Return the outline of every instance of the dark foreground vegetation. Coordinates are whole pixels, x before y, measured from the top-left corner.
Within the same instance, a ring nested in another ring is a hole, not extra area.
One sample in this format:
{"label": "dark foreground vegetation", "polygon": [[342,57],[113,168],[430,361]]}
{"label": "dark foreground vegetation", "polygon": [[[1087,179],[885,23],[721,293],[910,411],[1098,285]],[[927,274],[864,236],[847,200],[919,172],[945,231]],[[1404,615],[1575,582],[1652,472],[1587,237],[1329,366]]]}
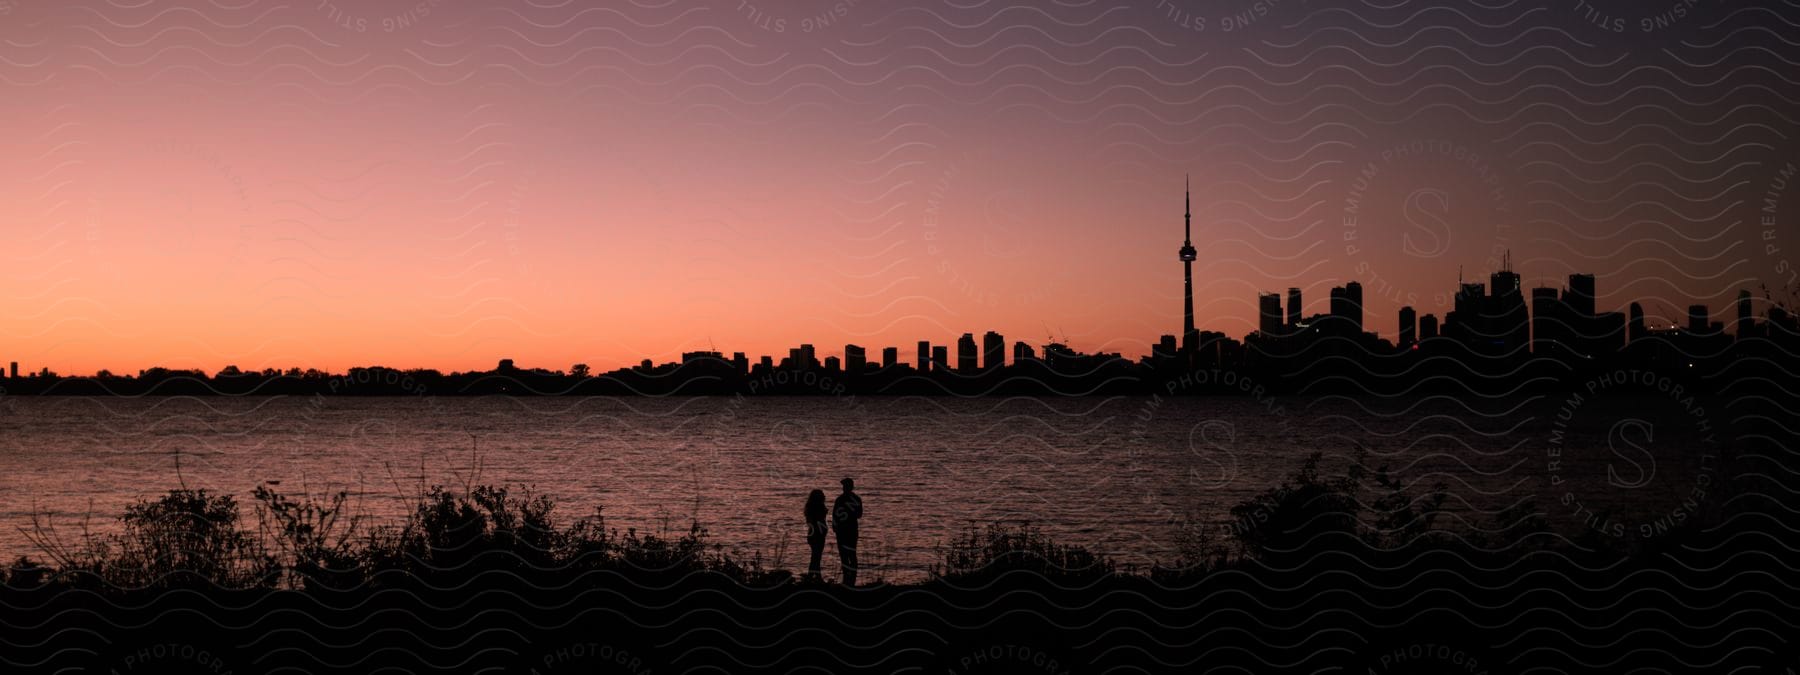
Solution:
{"label": "dark foreground vegetation", "polygon": [[[84,533],[71,540],[41,529],[29,533],[43,555],[16,559],[4,572],[8,589],[86,590],[112,596],[181,589],[343,592],[458,587],[487,575],[513,576],[536,585],[562,585],[599,575],[643,585],[669,585],[699,573],[752,588],[811,583],[789,570],[768,568],[760,556],[735,557],[713,542],[699,523],[656,533],[608,528],[603,510],[565,519],[550,498],[501,486],[477,485],[459,489],[437,486],[421,491],[400,522],[370,525],[351,515],[348,492],[296,497],[267,486],[255,487],[248,505],[232,495],[184,488],[128,506],[111,534]],[[1357,460],[1338,478],[1320,475],[1321,456],[1315,453],[1286,481],[1231,509],[1236,526],[1184,525],[1175,529],[1182,556],[1139,573],[1077,543],[1059,542],[1028,523],[994,523],[944,543],[929,584],[988,585],[1018,576],[1077,585],[1145,580],[1178,584],[1249,566],[1288,566],[1329,551],[1377,557],[1429,550],[1510,561],[1533,549],[1558,547],[1563,543],[1529,501],[1500,514],[1500,519],[1460,530],[1439,526],[1448,515],[1442,485],[1424,495],[1411,495],[1381,469],[1372,474]],[[1570,549],[1613,554],[1605,540],[1594,538]]]}
{"label": "dark foreground vegetation", "polygon": [[1181,556],[1146,570],[1128,570],[1077,543],[1058,542],[1027,524],[996,523],[946,543],[927,583],[842,588],[724,553],[699,525],[655,534],[609,528],[602,512],[565,517],[549,499],[499,487],[424,490],[404,521],[371,527],[348,516],[345,494],[303,499],[260,487],[249,500],[183,489],[129,507],[116,533],[66,542],[40,535],[41,555],[8,564],[1,591],[7,671],[165,672],[178,667],[206,672],[1021,672],[1522,672],[1527,671],[1774,672],[1800,655],[1774,627],[1797,616],[1793,549],[1777,544],[1792,522],[1753,472],[1716,486],[1703,511],[1664,536],[1628,543],[1594,533],[1565,537],[1529,501],[1479,522],[1448,506],[1440,489],[1412,495],[1380,469],[1322,467],[1316,454],[1286,480],[1233,508],[1234,527],[1183,527]]}

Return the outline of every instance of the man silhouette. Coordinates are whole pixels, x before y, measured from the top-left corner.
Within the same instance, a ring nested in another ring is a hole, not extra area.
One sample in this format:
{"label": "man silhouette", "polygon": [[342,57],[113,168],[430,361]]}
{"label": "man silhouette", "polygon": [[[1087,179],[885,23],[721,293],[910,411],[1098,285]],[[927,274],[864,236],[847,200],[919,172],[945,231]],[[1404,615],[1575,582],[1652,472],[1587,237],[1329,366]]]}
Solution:
{"label": "man silhouette", "polygon": [[857,567],[856,552],[859,522],[863,512],[862,500],[854,491],[854,481],[846,476],[841,482],[844,491],[835,499],[832,514],[833,529],[835,533],[842,566],[843,584],[850,586],[855,586]]}

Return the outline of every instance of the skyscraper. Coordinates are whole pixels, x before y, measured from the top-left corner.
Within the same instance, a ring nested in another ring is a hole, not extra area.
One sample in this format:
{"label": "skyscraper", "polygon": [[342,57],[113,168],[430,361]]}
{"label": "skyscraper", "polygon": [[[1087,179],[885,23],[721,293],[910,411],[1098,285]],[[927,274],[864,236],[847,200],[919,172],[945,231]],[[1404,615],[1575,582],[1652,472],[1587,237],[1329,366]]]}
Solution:
{"label": "skyscraper", "polygon": [[1419,335],[1421,341],[1429,340],[1438,337],[1439,333],[1439,319],[1433,314],[1427,314],[1420,318],[1419,325]]}
{"label": "skyscraper", "polygon": [[1019,365],[1032,360],[1036,358],[1034,349],[1027,343],[1023,341],[1019,341],[1014,344],[1013,353],[1013,360],[1015,365]]}
{"label": "skyscraper", "polygon": [[1532,353],[1541,356],[1546,356],[1558,351],[1558,345],[1566,343],[1564,333],[1567,329],[1566,305],[1559,297],[1558,289],[1551,287],[1537,287],[1531,291],[1530,313]]}
{"label": "skyscraper", "polygon": [[1751,302],[1751,293],[1747,290],[1740,290],[1737,300],[1737,318],[1734,332],[1736,339],[1741,340],[1751,337],[1755,328]]}
{"label": "skyscraper", "polygon": [[972,333],[965,333],[957,340],[957,371],[966,374],[973,374],[977,369],[977,346]]}
{"label": "skyscraper", "polygon": [[1349,293],[1347,287],[1333,287],[1330,291],[1328,310],[1329,314],[1334,320],[1332,324],[1336,327],[1346,326],[1352,319],[1352,311]]}
{"label": "skyscraper", "polygon": [[1178,351],[1177,341],[1174,335],[1163,335],[1153,350],[1153,353],[1160,358],[1171,358],[1175,356]]}
{"label": "skyscraper", "polygon": [[1362,332],[1364,327],[1363,294],[1362,285],[1357,281],[1349,281],[1344,288],[1349,310],[1348,316],[1356,332]]}
{"label": "skyscraper", "polygon": [[994,331],[987,331],[984,336],[984,354],[983,367],[987,370],[991,371],[999,369],[1004,365],[1005,353],[1005,342],[1002,335]]}
{"label": "skyscraper", "polygon": [[1591,274],[1571,274],[1568,278],[1568,288],[1563,299],[1575,316],[1584,318],[1593,316],[1595,312],[1595,277]]}
{"label": "skyscraper", "polygon": [[1521,277],[1510,268],[1510,251],[1503,255],[1501,269],[1490,274],[1490,287],[1489,291],[1492,296],[1499,297],[1511,294],[1522,295]]}
{"label": "skyscraper", "polygon": [[922,373],[931,371],[931,346],[929,341],[922,340],[917,342],[917,370]]}
{"label": "skyscraper", "polygon": [[1709,313],[1706,305],[1702,304],[1689,305],[1688,312],[1688,332],[1696,334],[1703,334],[1708,332]]}
{"label": "skyscraper", "polygon": [[1482,310],[1486,302],[1486,292],[1485,285],[1480,283],[1459,282],[1458,290],[1453,299],[1452,308],[1445,316],[1442,327],[1442,335],[1471,345],[1479,340]]}
{"label": "skyscraper", "polygon": [[798,347],[790,349],[789,362],[785,367],[797,370],[815,370],[819,368],[820,364],[817,358],[815,349],[812,344],[803,344]]}
{"label": "skyscraper", "polygon": [[1182,346],[1183,352],[1192,353],[1198,349],[1198,337],[1196,333],[1193,305],[1192,263],[1197,259],[1197,252],[1191,241],[1191,180],[1184,180],[1184,244],[1179,250],[1179,258],[1183,262],[1184,274],[1184,316]]}
{"label": "skyscraper", "polygon": [[847,373],[862,373],[866,367],[866,351],[863,347],[852,344],[845,344],[843,363]]}
{"label": "skyscraper", "polygon": [[1282,333],[1283,317],[1281,305],[1281,296],[1276,293],[1260,293],[1259,298],[1259,331],[1265,336],[1274,336]]}
{"label": "skyscraper", "polygon": [[1503,255],[1501,269],[1490,274],[1489,297],[1484,313],[1491,323],[1487,327],[1501,351],[1511,351],[1526,348],[1530,339],[1530,317],[1522,290],[1520,276],[1511,269],[1509,251]]}
{"label": "skyscraper", "polygon": [[1302,292],[1300,288],[1294,287],[1289,287],[1287,294],[1288,299],[1287,314],[1287,323],[1290,327],[1296,326],[1301,322],[1303,305],[1302,302]]}
{"label": "skyscraper", "polygon": [[1403,306],[1399,311],[1399,346],[1404,347],[1410,346],[1417,341],[1416,335],[1417,325],[1416,311],[1410,306]]}
{"label": "skyscraper", "polygon": [[948,370],[948,347],[940,345],[931,347],[931,370],[935,372],[942,372]]}
{"label": "skyscraper", "polygon": [[1648,333],[1643,310],[1639,303],[1634,302],[1629,305],[1629,340],[1634,342],[1647,337]]}
{"label": "skyscraper", "polygon": [[881,364],[884,369],[895,367],[898,363],[898,348],[894,347],[884,347],[882,354],[882,360]]}

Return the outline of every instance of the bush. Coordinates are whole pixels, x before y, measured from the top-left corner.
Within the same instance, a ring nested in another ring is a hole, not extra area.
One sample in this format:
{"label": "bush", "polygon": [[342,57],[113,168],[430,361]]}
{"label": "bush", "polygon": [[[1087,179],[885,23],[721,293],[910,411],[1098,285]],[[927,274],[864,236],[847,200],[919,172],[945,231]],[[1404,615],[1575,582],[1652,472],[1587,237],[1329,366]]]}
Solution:
{"label": "bush", "polygon": [[[1244,525],[1231,533],[1246,556],[1284,564],[1324,550],[1346,550],[1357,554],[1439,545],[1432,539],[1445,532],[1437,526],[1448,496],[1442,483],[1436,484],[1424,495],[1416,498],[1382,466],[1374,470],[1372,500],[1364,501],[1365,484],[1370,478],[1364,464],[1367,454],[1360,449],[1342,477],[1322,479],[1318,470],[1323,455],[1314,452],[1283,483],[1231,508],[1234,520]],[[1507,517],[1518,518],[1518,514],[1508,512]]]}
{"label": "bush", "polygon": [[34,540],[55,561],[61,583],[86,586],[96,582],[115,588],[161,588],[220,586],[235,588],[271,587],[278,582],[279,569],[257,538],[237,528],[239,514],[236,499],[229,495],[212,495],[203,490],[178,489],[154,500],[142,500],[128,506],[121,520],[121,533],[105,536],[85,536],[79,546],[67,546],[40,530]]}
{"label": "bush", "polygon": [[1302,467],[1281,484],[1233,507],[1230,512],[1236,522],[1250,524],[1234,531],[1234,536],[1247,555],[1267,560],[1298,553],[1303,549],[1323,544],[1321,537],[1358,536],[1360,506],[1357,500],[1363,474],[1360,466],[1352,466],[1345,477],[1334,479],[1320,479],[1319,474],[1320,453],[1314,453],[1307,458]]}
{"label": "bush", "polygon": [[[232,588],[352,589],[364,584],[408,586],[419,580],[443,589],[487,572],[507,571],[540,586],[558,585],[587,572],[613,571],[639,583],[668,583],[694,572],[713,572],[742,583],[767,583],[781,577],[762,568],[760,555],[741,561],[717,552],[697,522],[679,535],[608,531],[601,511],[561,528],[554,520],[554,503],[548,498],[494,486],[476,486],[462,493],[438,486],[422,493],[402,523],[359,531],[360,522],[347,516],[347,493],[293,498],[265,486],[255,490],[258,531],[242,530],[236,498],[178,489],[158,499],[141,501],[126,508],[120,534],[100,537],[85,536],[78,546],[67,546],[40,532],[39,546],[51,554],[64,585],[85,585],[91,580],[128,589],[210,585]],[[42,585],[52,570],[21,559],[3,577],[14,588]]]}

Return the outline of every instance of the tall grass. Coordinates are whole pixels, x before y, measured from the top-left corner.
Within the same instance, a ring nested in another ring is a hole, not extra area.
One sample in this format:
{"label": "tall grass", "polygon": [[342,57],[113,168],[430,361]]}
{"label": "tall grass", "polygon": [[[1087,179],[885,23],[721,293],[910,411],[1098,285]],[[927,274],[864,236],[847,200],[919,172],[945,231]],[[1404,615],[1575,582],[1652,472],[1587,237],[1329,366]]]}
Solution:
{"label": "tall grass", "polygon": [[264,485],[254,490],[255,522],[247,522],[234,496],[182,489],[128,506],[116,534],[92,535],[85,530],[76,542],[65,542],[41,526],[31,536],[49,559],[49,566],[21,558],[7,569],[6,583],[15,588],[46,585],[116,590],[197,587],[264,589],[340,590],[426,583],[443,588],[489,572],[509,573],[537,585],[559,584],[584,573],[611,572],[640,581],[679,578],[693,572],[714,573],[745,584],[765,584],[781,579],[781,573],[764,569],[759,555],[740,560],[709,543],[706,530],[693,522],[684,531],[656,534],[607,528],[602,510],[562,523],[548,497],[485,484],[458,491],[436,485],[420,494],[400,523],[372,527],[349,515],[346,492],[317,496],[289,496]]}

